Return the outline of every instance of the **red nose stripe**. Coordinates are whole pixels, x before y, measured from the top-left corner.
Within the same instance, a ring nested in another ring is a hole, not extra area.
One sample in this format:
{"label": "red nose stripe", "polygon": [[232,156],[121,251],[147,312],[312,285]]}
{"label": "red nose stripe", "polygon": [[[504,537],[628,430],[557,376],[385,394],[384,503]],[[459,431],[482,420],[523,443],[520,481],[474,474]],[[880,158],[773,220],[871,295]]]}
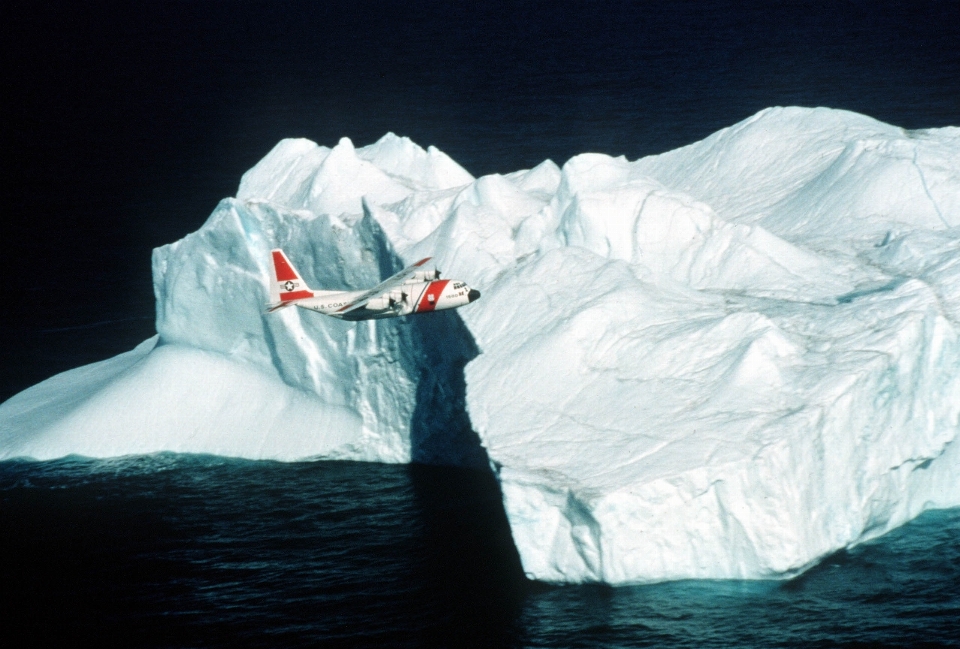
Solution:
{"label": "red nose stripe", "polygon": [[[447,285],[450,280],[438,280],[430,283],[423,295],[416,309],[416,312],[426,312],[435,310],[436,305],[440,295]],[[430,296],[433,296],[433,301],[430,300]]]}
{"label": "red nose stripe", "polygon": [[314,294],[310,291],[302,290],[301,291],[287,292],[280,292],[280,299],[282,302],[301,299],[306,298],[312,298]]}
{"label": "red nose stripe", "polygon": [[298,277],[280,251],[273,251],[272,255],[275,269],[276,279],[278,281],[296,280]]}

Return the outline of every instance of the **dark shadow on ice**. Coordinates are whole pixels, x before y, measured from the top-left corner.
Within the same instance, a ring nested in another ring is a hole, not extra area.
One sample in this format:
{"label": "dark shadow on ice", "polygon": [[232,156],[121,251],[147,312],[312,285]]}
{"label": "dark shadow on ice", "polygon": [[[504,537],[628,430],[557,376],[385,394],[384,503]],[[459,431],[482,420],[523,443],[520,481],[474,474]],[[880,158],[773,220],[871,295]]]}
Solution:
{"label": "dark shadow on ice", "polygon": [[[464,375],[464,366],[478,355],[479,350],[469,330],[455,311],[442,311],[403,317],[394,321],[401,330],[401,338],[409,348],[403,356],[413,363],[410,377],[417,381],[416,403],[411,422],[411,460],[416,463],[489,468],[488,458],[466,412],[466,385]],[[357,226],[378,263],[381,278],[388,278],[406,266],[396,253],[367,205],[364,201],[364,214]]]}
{"label": "dark shadow on ice", "polygon": [[838,304],[848,304],[860,298],[880,293],[891,292],[895,290],[905,282],[907,278],[897,277],[883,285],[854,291],[837,297]]}
{"label": "dark shadow on ice", "polygon": [[[435,561],[434,588],[449,595],[442,598],[453,606],[461,605],[470,614],[459,615],[463,628],[442,630],[439,645],[456,645],[468,637],[490,646],[507,646],[498,634],[512,627],[532,582],[526,580],[503,505],[499,482],[467,413],[464,367],[479,354],[479,348],[457,311],[449,310],[408,316],[382,322],[395,326],[404,349],[396,361],[406,363],[409,377],[416,382],[416,400],[410,424],[411,461],[409,473],[427,525],[427,534]],[[403,269],[403,265],[366,205],[361,224],[383,279]]]}
{"label": "dark shadow on ice", "polygon": [[451,310],[409,317],[410,339],[419,349],[419,377],[415,408],[411,424],[411,446],[412,460],[419,463],[462,466],[489,469],[489,461],[466,411],[466,384],[463,369],[479,352],[474,339],[458,314]]}

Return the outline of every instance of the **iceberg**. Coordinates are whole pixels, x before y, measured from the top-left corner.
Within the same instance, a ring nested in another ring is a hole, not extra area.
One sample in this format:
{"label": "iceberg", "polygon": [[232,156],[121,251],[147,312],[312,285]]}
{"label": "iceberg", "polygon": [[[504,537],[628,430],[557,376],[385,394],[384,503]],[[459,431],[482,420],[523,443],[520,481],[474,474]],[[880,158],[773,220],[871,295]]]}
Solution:
{"label": "iceberg", "polygon": [[[882,534],[930,508],[960,506],[960,137],[960,127],[907,131],[855,113],[829,109],[771,108],[687,147],[634,161],[594,153],[477,180],[441,151],[389,134],[373,145],[356,149],[346,137],[330,149],[306,140],[284,140],[242,178],[237,196],[221,202],[201,229],[153,253],[158,335],[127,354],[54,377],[0,404],[0,457],[108,456],[171,450],[286,460],[320,458],[489,466],[498,476],[514,540],[528,577],[549,582],[629,584],[688,578],[782,578],[800,573],[827,554]],[[282,246],[313,287],[344,289],[369,286],[413,260],[432,255],[440,268],[479,287],[484,298],[460,311],[352,324],[293,309],[267,315],[269,249]]]}

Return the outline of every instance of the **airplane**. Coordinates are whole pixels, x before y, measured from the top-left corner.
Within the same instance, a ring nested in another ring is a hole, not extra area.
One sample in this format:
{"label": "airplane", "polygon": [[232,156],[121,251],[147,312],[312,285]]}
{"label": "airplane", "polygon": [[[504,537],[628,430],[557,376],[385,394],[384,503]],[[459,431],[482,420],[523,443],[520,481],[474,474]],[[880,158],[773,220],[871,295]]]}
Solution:
{"label": "airplane", "polygon": [[431,258],[424,258],[369,290],[353,291],[314,290],[309,287],[281,249],[271,250],[275,278],[270,287],[271,300],[266,313],[271,313],[292,305],[348,321],[379,319],[457,308],[475,301],[480,297],[480,292],[461,281],[442,279],[438,270],[420,270]]}

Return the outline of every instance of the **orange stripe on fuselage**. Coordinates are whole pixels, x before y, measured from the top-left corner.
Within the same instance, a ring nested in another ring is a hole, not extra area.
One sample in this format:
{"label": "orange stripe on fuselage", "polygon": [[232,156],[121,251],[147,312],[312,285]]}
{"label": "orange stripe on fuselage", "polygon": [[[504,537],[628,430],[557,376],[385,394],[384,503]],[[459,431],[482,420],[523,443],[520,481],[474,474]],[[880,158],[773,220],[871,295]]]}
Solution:
{"label": "orange stripe on fuselage", "polygon": [[[437,301],[450,280],[437,280],[430,283],[424,292],[415,312],[426,312],[435,310]],[[433,302],[428,298],[433,295]]]}

